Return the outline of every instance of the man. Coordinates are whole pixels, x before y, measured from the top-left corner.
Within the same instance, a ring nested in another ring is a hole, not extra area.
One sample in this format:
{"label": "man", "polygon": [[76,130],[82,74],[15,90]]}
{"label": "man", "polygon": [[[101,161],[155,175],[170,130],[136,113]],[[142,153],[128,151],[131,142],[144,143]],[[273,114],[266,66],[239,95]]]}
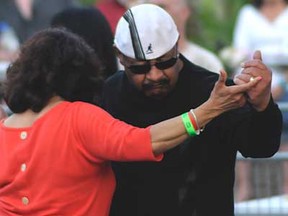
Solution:
{"label": "man", "polygon": [[172,16],[174,20],[178,30],[181,36],[179,39],[178,44],[179,51],[190,61],[213,72],[219,73],[219,70],[224,68],[222,63],[218,57],[212,52],[204,48],[193,42],[188,40],[186,31],[186,27],[188,20],[191,15],[191,7],[187,1],[188,0],[146,0],[146,2],[156,4],[164,9]]}
{"label": "man", "polygon": [[[270,95],[271,71],[261,62],[261,52],[255,52],[254,59],[243,64],[243,71],[234,80],[237,85],[249,82],[256,77],[262,80],[251,90],[246,92],[247,103],[243,103],[243,108],[237,109],[224,113],[207,124],[200,135],[186,141],[181,145],[165,154],[163,161],[159,163],[142,162],[132,163],[113,163],[118,186],[112,203],[111,216],[182,216],[186,215],[209,216],[215,215],[228,216],[233,215],[233,191],[235,158],[238,149],[245,157],[271,157],[279,148],[282,123],[281,113]],[[113,116],[131,124],[143,127],[180,114],[192,107],[196,107],[208,99],[219,75],[209,71],[190,62],[178,52],[178,44],[179,34],[173,20],[169,14],[157,5],[143,4],[129,9],[120,20],[117,26],[114,43],[119,57],[126,70],[115,74],[106,81],[103,94],[103,105]],[[233,85],[232,80],[227,80],[227,85]]]}
{"label": "man", "polygon": [[[224,67],[219,58],[215,54],[193,42],[189,41],[187,37],[186,30],[186,24],[190,16],[193,9],[191,5],[185,0],[145,0],[151,3],[156,4],[166,10],[173,18],[175,22],[181,36],[179,39],[178,44],[180,53],[184,55],[187,59],[193,63],[205,68],[211,71],[218,73]],[[243,170],[241,164],[247,163],[242,161],[238,162],[236,172],[240,175],[236,175],[238,182],[238,186],[236,196],[238,201],[242,201],[250,196],[251,196],[250,180],[249,179],[250,170],[248,166],[243,166],[243,168],[248,168]]]}

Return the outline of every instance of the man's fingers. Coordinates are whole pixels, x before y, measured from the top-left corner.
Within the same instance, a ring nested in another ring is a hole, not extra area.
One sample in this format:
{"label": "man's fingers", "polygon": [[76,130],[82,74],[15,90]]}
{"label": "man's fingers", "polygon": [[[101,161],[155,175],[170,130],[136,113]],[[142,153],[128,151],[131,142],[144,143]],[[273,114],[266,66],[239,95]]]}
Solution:
{"label": "man's fingers", "polygon": [[244,69],[248,69],[250,67],[255,67],[256,69],[265,70],[268,68],[261,62],[259,61],[261,60],[251,60],[249,61],[248,61],[241,63],[241,67]]}
{"label": "man's fingers", "polygon": [[247,80],[246,82],[243,78],[242,80],[241,77],[234,77],[233,82],[237,85],[241,85],[247,83]]}
{"label": "man's fingers", "polygon": [[263,77],[255,77],[254,79],[249,82],[241,84],[233,85],[235,86],[229,86],[229,87],[233,94],[242,93],[247,91],[254,87],[262,78]]}
{"label": "man's fingers", "polygon": [[262,56],[260,51],[258,50],[256,50],[253,55],[253,59],[255,60],[259,60],[262,61]]}
{"label": "man's fingers", "polygon": [[258,50],[256,51],[255,51],[253,55],[253,59],[251,60],[249,60],[245,62],[241,63],[241,67],[244,68],[251,67],[255,67],[260,69],[263,70],[267,69],[267,67],[264,63],[263,65],[262,59],[262,55],[260,51]]}
{"label": "man's fingers", "polygon": [[242,73],[237,75],[236,75],[233,80],[236,85],[237,83],[237,85],[246,83],[250,81],[250,79],[253,75],[246,73],[248,74],[244,73]]}

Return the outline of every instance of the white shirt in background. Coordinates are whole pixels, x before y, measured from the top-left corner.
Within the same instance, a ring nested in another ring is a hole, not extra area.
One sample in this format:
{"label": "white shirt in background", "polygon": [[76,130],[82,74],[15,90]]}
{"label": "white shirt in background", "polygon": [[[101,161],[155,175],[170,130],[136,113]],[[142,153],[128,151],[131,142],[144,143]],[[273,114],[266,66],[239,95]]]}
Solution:
{"label": "white shirt in background", "polygon": [[180,53],[184,55],[187,59],[193,63],[209,70],[216,73],[219,73],[220,69],[224,69],[224,67],[220,60],[215,54],[208,50],[194,43],[190,42],[189,41],[186,45],[184,50],[180,50]]}

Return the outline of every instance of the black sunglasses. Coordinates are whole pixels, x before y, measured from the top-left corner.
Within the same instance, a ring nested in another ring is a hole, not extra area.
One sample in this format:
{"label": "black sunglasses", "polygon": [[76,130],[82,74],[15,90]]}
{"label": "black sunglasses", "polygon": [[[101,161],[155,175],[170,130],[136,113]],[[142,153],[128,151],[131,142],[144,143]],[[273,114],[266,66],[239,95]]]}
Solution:
{"label": "black sunglasses", "polygon": [[[150,64],[145,64],[141,65],[132,65],[127,67],[132,73],[137,74],[144,74],[148,73],[151,69],[152,65]],[[170,68],[175,65],[176,61],[177,63],[178,55],[175,57],[173,57],[165,61],[155,63],[154,66],[159,69],[162,70],[164,70]]]}

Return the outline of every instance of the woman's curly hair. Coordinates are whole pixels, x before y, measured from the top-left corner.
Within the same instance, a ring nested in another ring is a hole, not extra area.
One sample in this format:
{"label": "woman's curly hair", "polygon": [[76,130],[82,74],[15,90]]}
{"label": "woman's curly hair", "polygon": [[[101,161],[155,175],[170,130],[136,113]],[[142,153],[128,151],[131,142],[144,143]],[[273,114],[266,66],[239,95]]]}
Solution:
{"label": "woman's curly hair", "polygon": [[30,109],[36,112],[40,112],[52,96],[58,95],[67,101],[82,101],[97,104],[101,91],[103,83],[101,72],[101,66],[97,57],[93,50],[78,36],[64,29],[58,28],[48,28],[37,33],[24,43],[21,48],[19,56],[15,62],[11,64],[7,71],[7,78],[4,84],[4,99],[11,110],[15,113],[20,113]]}

